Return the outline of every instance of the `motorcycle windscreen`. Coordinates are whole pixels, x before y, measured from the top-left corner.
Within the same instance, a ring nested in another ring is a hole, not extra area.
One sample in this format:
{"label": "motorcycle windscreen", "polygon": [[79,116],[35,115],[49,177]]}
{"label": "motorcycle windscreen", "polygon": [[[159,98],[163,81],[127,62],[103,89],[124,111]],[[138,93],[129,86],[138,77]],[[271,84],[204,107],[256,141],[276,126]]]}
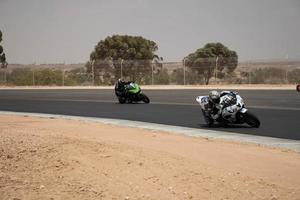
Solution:
{"label": "motorcycle windscreen", "polygon": [[131,83],[131,88],[129,89],[129,93],[135,94],[140,92],[140,88],[138,84],[134,83],[132,85]]}

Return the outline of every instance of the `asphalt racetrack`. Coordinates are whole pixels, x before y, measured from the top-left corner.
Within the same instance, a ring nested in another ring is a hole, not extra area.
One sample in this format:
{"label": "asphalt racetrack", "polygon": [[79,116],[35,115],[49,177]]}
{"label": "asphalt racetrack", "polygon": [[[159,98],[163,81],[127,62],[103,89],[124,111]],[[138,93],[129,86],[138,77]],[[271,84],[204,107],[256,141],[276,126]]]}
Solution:
{"label": "asphalt racetrack", "polygon": [[196,96],[208,94],[208,90],[144,90],[144,92],[151,100],[151,104],[120,104],[118,103],[113,90],[103,89],[62,89],[56,90],[34,89],[32,90],[28,89],[26,90],[0,90],[0,111],[6,111],[27,112],[70,115],[79,116],[99,117],[140,121],[179,126],[190,127],[194,128],[219,130],[239,133],[290,139],[300,140],[300,92],[292,90],[238,90],[250,111],[257,115],[261,122],[261,128],[251,128],[246,125],[235,125],[225,128],[217,126],[212,128],[206,127],[200,108],[195,100]]}

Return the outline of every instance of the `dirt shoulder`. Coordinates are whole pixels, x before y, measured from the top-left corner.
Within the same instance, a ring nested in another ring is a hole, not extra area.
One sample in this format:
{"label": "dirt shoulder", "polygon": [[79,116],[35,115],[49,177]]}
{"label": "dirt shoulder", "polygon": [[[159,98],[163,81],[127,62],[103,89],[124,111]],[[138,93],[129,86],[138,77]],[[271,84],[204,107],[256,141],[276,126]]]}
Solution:
{"label": "dirt shoulder", "polygon": [[12,116],[2,115],[0,121],[0,199],[161,199],[296,199],[300,199],[300,154],[295,152],[269,148],[253,145],[191,137],[166,133],[160,133],[142,129],[127,128],[101,124],[100,123],[58,119],[47,119],[34,117]]}

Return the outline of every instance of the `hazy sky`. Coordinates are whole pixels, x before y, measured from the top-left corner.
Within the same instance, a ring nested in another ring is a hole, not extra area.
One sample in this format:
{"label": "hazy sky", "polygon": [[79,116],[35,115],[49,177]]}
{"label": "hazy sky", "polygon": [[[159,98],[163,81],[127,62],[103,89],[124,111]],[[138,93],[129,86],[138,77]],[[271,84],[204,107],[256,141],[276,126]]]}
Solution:
{"label": "hazy sky", "polygon": [[290,59],[300,59],[300,0],[191,0],[0,0],[0,28],[3,33],[3,45],[9,63],[56,63],[60,62],[71,63],[86,62],[90,54],[97,42],[112,34],[120,34],[139,35],[155,41],[159,46],[158,55],[164,57],[164,61],[180,61],[183,57],[201,47],[208,42],[221,42],[238,53],[240,60],[259,59],[285,59],[287,54]]}

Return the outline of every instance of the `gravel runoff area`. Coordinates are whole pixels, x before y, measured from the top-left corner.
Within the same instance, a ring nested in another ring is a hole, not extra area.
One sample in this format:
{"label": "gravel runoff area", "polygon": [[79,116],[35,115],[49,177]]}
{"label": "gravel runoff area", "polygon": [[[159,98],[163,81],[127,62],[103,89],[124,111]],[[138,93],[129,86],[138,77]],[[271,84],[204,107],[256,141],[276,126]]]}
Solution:
{"label": "gravel runoff area", "polygon": [[[244,90],[242,89],[249,90],[261,90],[295,90],[297,89],[297,85],[290,85],[284,84],[280,85],[254,84],[239,84],[235,85],[185,85],[187,86],[181,85],[141,85],[142,89],[166,90],[175,89],[235,89]],[[15,89],[114,89],[114,86],[0,86],[0,89],[10,89],[8,90]]]}
{"label": "gravel runoff area", "polygon": [[53,199],[195,199],[267,199],[274,200],[281,199],[296,200],[300,199],[300,154],[295,152],[276,148],[269,148],[256,145],[193,137],[134,128],[116,126],[86,121],[70,120],[55,118],[45,118],[11,115],[0,115],[0,199]]}

